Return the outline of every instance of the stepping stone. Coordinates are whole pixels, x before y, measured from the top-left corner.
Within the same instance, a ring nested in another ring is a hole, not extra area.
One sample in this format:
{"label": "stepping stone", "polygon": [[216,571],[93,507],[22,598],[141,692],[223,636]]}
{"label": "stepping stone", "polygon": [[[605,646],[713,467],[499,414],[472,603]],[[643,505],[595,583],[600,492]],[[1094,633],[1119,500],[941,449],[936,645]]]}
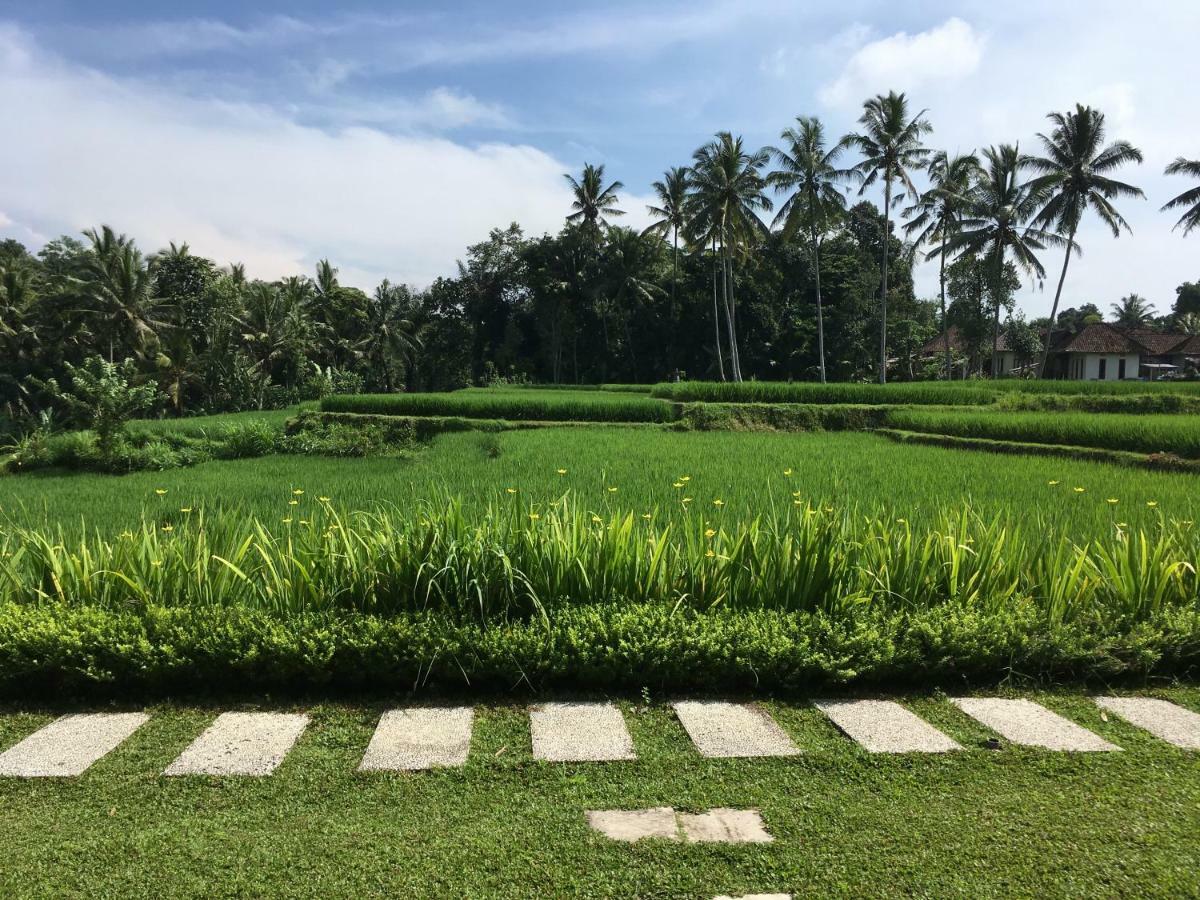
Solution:
{"label": "stepping stone", "polygon": [[166,769],[165,775],[236,775],[263,776],[271,774],[280,764],[308,725],[308,715],[275,713],[235,713],[223,714]]}
{"label": "stepping stone", "polygon": [[873,700],[850,701],[814,701],[814,705],[828,716],[838,728],[871,753],[946,752],[961,749],[960,745],[899,704],[891,701]]}
{"label": "stepping stone", "polygon": [[720,895],[714,898],[714,900],[792,900],[792,895],[784,893],[773,893],[771,894],[761,894],[745,895],[735,898],[728,895]]}
{"label": "stepping stone", "polygon": [[533,754],[536,759],[558,762],[629,760],[636,758],[631,738],[620,710],[612,703],[547,703],[531,709],[530,720]]}
{"label": "stepping stone", "polygon": [[1125,697],[1095,697],[1095,702],[1100,706],[1161,739],[1184,749],[1200,750],[1200,714],[1161,699]]}
{"label": "stepping stone", "polygon": [[681,701],[673,704],[677,716],[698,750],[703,756],[717,758],[779,756],[793,756],[801,752],[791,739],[766,712],[755,705],[704,701]]}
{"label": "stepping stone", "polygon": [[145,713],[119,713],[115,714],[81,714],[62,717],[29,736],[0,755],[0,776],[21,777],[47,777],[78,776],[128,738],[150,718]]}
{"label": "stepping stone", "polygon": [[721,843],[771,843],[773,838],[766,829],[759,812],[753,809],[714,808],[699,814],[679,813],[679,821],[686,840],[690,842]]}
{"label": "stepping stone", "polygon": [[1053,750],[1086,752],[1117,751],[1121,749],[1078,725],[1031,701],[1022,699],[978,698],[956,698],[951,701],[969,715],[1016,744]]}
{"label": "stepping stone", "polygon": [[649,838],[658,838],[675,841],[679,841],[679,827],[674,810],[668,806],[638,810],[615,810],[587,811],[586,816],[589,826],[613,840],[628,842]]}
{"label": "stepping stone", "polygon": [[413,770],[464,765],[468,757],[472,733],[473,707],[449,708],[414,708],[390,710],[384,713],[372,737],[360,766],[359,771]]}

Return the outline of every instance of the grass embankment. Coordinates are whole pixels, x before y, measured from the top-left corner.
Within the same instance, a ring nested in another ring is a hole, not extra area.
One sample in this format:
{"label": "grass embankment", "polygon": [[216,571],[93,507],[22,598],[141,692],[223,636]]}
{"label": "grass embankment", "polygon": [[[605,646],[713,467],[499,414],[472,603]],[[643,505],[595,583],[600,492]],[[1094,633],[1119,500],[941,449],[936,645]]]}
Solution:
{"label": "grass embankment", "polygon": [[978,412],[971,410],[954,410],[896,409],[888,414],[888,426],[909,431],[1023,442],[1092,447],[1143,453],[1172,453],[1188,459],[1200,458],[1200,416],[1185,415],[1167,416],[1070,412]]}
{"label": "grass embankment", "polygon": [[[480,707],[470,756],[464,769],[407,774],[362,774],[354,772],[386,703],[308,705],[312,725],[271,778],[161,778],[160,773],[212,720],[219,708],[157,706],[149,723],[80,779],[0,781],[0,818],[6,835],[0,855],[0,893],[9,896],[177,897],[214,895],[708,898],[775,891],[822,896],[970,896],[974,897],[1185,896],[1194,893],[1196,838],[1200,825],[1200,772],[1193,758],[1110,716],[1106,722],[1084,694],[1052,693],[1032,697],[1125,749],[1119,753],[1065,754],[1008,747],[998,754],[978,749],[987,732],[943,700],[927,697],[905,698],[910,708],[970,749],[947,755],[867,756],[809,706],[769,703],[767,709],[805,752],[796,758],[716,759],[700,758],[667,706],[621,703],[638,752],[636,762],[551,765],[532,760],[526,710],[518,706]],[[743,847],[610,842],[586,828],[583,810],[660,806],[699,810],[722,806],[759,809],[775,843]],[[61,711],[36,709],[0,714],[0,747],[7,747]],[[1200,691],[1174,688],[1155,693],[1200,711]]]}
{"label": "grass embankment", "polygon": [[551,421],[641,422],[668,422],[674,417],[672,407],[666,402],[631,393],[611,393],[603,391],[560,391],[507,390],[503,391],[470,391],[436,394],[348,395],[328,397],[321,402],[324,411],[372,414],[421,416],[456,416],[500,419]]}

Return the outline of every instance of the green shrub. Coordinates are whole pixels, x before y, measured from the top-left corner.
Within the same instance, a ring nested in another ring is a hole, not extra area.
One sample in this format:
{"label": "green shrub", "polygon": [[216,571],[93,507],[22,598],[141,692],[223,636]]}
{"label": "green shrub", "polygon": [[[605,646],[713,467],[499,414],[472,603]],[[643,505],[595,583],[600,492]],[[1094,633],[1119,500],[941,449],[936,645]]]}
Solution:
{"label": "green shrub", "polygon": [[484,390],[439,394],[410,394],[335,396],[323,399],[320,407],[323,411],[406,416],[453,416],[475,418],[545,421],[666,422],[675,417],[671,404],[634,394],[609,394],[600,391],[584,392],[571,396],[566,392],[501,389],[496,391]]}
{"label": "green shrub", "polygon": [[1012,411],[1075,411],[1144,414],[1191,414],[1200,413],[1200,395],[1166,393],[1148,394],[1105,394],[1097,393],[1070,395],[1016,392],[1002,393],[997,404],[1000,409]]}
{"label": "green shrub", "polygon": [[839,405],[687,403],[683,405],[677,427],[700,430],[761,431],[869,430],[885,424],[889,407]]}
{"label": "green shrub", "polygon": [[249,421],[227,426],[220,434],[217,440],[218,446],[217,455],[221,458],[232,459],[261,457],[276,452],[282,444],[282,434],[278,428],[265,421]]}

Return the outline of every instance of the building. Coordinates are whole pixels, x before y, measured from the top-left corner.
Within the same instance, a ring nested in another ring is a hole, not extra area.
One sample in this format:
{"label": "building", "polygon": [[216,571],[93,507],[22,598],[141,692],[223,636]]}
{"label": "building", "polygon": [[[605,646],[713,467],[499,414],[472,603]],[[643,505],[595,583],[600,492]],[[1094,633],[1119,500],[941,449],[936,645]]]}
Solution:
{"label": "building", "polygon": [[[1151,380],[1170,375],[1186,375],[1200,372],[1200,335],[1157,332],[1146,328],[1129,329],[1106,323],[1095,323],[1086,326],[1076,333],[1056,333],[1044,377],[1077,380]],[[1023,374],[1033,361],[1017,359],[1002,332],[998,349],[998,375]],[[963,358],[969,349],[958,327],[951,326],[949,330],[951,349],[956,361],[956,371],[967,374],[967,365]],[[940,358],[944,351],[944,335],[938,335],[919,350],[918,357],[930,360]],[[990,342],[982,349],[986,356],[990,350]]]}
{"label": "building", "polygon": [[[954,360],[956,377],[967,377],[970,373],[969,347],[966,339],[957,326],[950,326],[949,333],[951,355]],[[1002,330],[997,348],[997,370],[999,375],[1006,376],[1018,372],[1032,361],[1018,358],[1009,345],[1006,333]],[[945,335],[939,334],[920,348],[916,354],[917,358],[926,361],[941,361],[945,353]],[[991,363],[991,342],[990,335],[981,350],[983,357],[983,367],[990,368]]]}

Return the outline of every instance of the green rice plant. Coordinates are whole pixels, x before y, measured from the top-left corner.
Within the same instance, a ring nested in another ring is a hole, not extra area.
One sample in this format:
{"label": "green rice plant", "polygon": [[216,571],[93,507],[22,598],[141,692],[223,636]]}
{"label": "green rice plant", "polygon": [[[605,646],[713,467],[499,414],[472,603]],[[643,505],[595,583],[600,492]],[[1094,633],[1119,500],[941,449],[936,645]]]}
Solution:
{"label": "green rice plant", "polygon": [[776,382],[681,382],[655,385],[651,396],[679,402],[832,404],[863,404],[886,405],[900,404],[969,405],[986,405],[994,402],[998,395],[989,385],[971,381],[966,387],[956,383],[939,383],[935,382],[879,384],[854,383]]}
{"label": "green rice plant", "polygon": [[323,411],[389,415],[426,416],[459,416],[477,418],[546,421],[651,422],[667,422],[674,418],[674,409],[669,403],[634,394],[612,394],[600,391],[586,392],[515,390],[500,389],[433,394],[349,395],[324,398],[321,407]]}
{"label": "green rice plant", "polygon": [[990,412],[950,409],[896,409],[889,413],[888,424],[893,427],[916,432],[1060,445],[1092,447],[1147,453],[1167,452],[1189,459],[1200,458],[1200,416],[1187,415],[1155,416],[1129,414],[1025,412]]}

